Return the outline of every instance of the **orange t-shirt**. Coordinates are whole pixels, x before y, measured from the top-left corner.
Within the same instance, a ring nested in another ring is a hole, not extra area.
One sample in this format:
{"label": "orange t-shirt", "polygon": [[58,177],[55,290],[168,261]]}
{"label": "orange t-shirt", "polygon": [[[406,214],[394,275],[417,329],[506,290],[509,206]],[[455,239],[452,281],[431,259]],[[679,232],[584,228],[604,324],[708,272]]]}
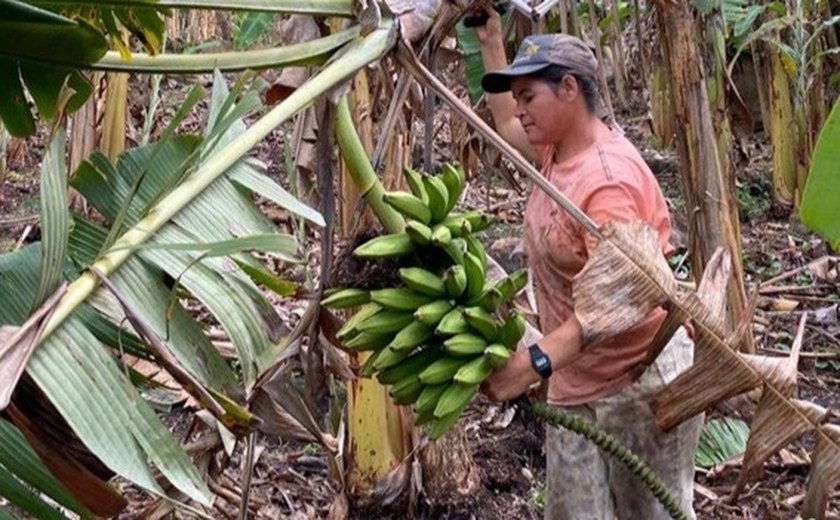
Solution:
{"label": "orange t-shirt", "polygon": [[[542,149],[543,175],[580,208],[599,226],[609,221],[626,222],[640,219],[648,223],[658,234],[663,253],[670,254],[672,249],[668,242],[671,230],[670,219],[667,206],[656,179],[636,149],[625,137],[614,131],[608,137],[559,165],[553,162],[553,147]],[[558,327],[573,314],[572,280],[585,264],[597,241],[540,189],[535,188],[530,195],[525,212],[525,242],[535,285],[541,329],[546,333]],[[664,319],[665,311],[657,308],[640,324],[621,334],[585,347],[584,352],[568,365],[554,372],[549,382],[548,393],[549,403],[568,406],[586,403],[618,392],[631,382],[630,370],[646,357],[649,344]]]}

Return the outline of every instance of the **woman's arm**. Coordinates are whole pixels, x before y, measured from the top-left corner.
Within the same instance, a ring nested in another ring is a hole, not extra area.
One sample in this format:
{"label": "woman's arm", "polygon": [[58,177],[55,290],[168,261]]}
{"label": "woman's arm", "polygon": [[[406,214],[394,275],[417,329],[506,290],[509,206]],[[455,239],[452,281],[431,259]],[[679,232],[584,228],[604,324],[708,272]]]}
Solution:
{"label": "woman's arm", "polygon": [[[536,152],[530,143],[524,130],[515,115],[516,102],[510,91],[496,94],[486,94],[487,102],[493,117],[496,131],[507,141],[516,148],[526,157],[535,162],[539,162]],[[503,69],[507,67],[507,59],[504,46],[501,19],[500,15],[491,5],[485,7],[488,18],[484,26],[475,27],[476,35],[479,41],[485,71],[489,72]]]}
{"label": "woman's arm", "polygon": [[[531,365],[529,351],[520,349],[513,353],[505,366],[492,374],[482,385],[482,391],[491,399],[497,401],[505,401],[517,397],[523,393],[534,383],[540,380],[540,376]],[[555,371],[570,363],[582,351],[583,343],[581,325],[573,314],[565,323],[542,338],[538,343],[540,347],[548,356]]]}

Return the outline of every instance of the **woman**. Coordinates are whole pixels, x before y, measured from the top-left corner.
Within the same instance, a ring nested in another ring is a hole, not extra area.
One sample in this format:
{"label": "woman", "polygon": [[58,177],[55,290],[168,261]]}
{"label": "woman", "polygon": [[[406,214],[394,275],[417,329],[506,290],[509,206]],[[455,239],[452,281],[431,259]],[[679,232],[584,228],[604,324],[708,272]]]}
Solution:
{"label": "woman", "polygon": [[[696,418],[667,433],[658,429],[646,398],[692,364],[693,344],[681,328],[654,363],[637,381],[633,380],[634,369],[645,359],[650,342],[665,316],[660,308],[631,330],[593,345],[582,345],[581,327],[574,314],[571,281],[586,262],[597,241],[538,188],[529,197],[524,218],[526,250],[535,285],[541,329],[546,335],[536,344],[513,355],[507,365],[487,380],[483,390],[490,398],[501,401],[516,397],[541,378],[548,378],[548,401],[585,417],[618,437],[622,442],[640,455],[662,478],[686,511],[690,511],[693,497],[693,458],[702,419]],[[476,28],[487,73],[482,82],[498,133],[543,168],[542,173],[599,226],[609,222],[646,221],[658,234],[663,253],[669,254],[670,220],[666,203],[654,176],[632,144],[598,118],[597,62],[590,49],[580,39],[562,34],[529,36],[524,40],[513,63],[507,67],[499,15],[488,6],[486,25]],[[670,517],[647,489],[618,462],[604,457],[591,443],[571,432],[548,427],[546,434],[548,492],[545,513],[546,519],[622,519],[649,520]]]}

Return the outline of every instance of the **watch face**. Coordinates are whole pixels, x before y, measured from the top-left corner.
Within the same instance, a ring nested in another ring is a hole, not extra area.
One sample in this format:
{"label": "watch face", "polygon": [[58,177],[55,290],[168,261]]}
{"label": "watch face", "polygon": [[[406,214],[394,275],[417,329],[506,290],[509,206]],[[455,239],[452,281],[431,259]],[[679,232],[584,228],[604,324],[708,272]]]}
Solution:
{"label": "watch face", "polygon": [[533,345],[529,347],[532,366],[537,373],[544,378],[548,378],[552,374],[551,362],[547,355],[540,349],[538,345]]}

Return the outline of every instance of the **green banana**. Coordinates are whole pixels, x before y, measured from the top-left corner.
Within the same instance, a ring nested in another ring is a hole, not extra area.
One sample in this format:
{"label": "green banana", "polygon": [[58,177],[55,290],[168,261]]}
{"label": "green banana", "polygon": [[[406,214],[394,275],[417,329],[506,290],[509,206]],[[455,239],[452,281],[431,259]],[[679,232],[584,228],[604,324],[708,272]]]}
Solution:
{"label": "green banana", "polygon": [[376,359],[373,363],[374,370],[379,371],[396,365],[407,357],[412,351],[408,349],[401,351],[395,351],[390,345],[380,350],[376,355]]}
{"label": "green banana", "polygon": [[444,164],[440,177],[442,181],[447,188],[449,197],[448,198],[447,209],[446,213],[449,213],[456,205],[463,191],[466,181],[466,174],[462,169],[451,164]]}
{"label": "green banana", "polygon": [[508,318],[500,328],[495,341],[511,349],[515,348],[519,341],[524,335],[526,328],[526,321],[524,315],[516,312],[512,312]]}
{"label": "green banana", "polygon": [[380,351],[377,351],[372,353],[366,360],[359,370],[359,376],[363,378],[371,378],[376,372],[373,365],[376,360],[377,356]]}
{"label": "green banana", "polygon": [[415,244],[422,246],[426,246],[431,242],[432,234],[432,230],[427,225],[415,220],[410,220],[406,223],[405,232]]}
{"label": "green banana", "polygon": [[451,380],[460,367],[469,361],[469,359],[450,356],[445,356],[430,364],[426,368],[419,372],[418,377],[423,384],[428,385],[443,383]]}
{"label": "green banana", "polygon": [[450,385],[449,383],[440,383],[433,385],[428,385],[424,387],[415,404],[415,411],[419,413],[434,410],[440,397],[443,393]]}
{"label": "green banana", "polygon": [[486,272],[487,262],[487,256],[485,248],[479,239],[474,234],[469,234],[464,237],[466,243],[468,252],[476,256],[481,262],[482,267]]}
{"label": "green banana", "polygon": [[428,206],[431,212],[431,222],[437,222],[446,217],[448,211],[449,195],[446,186],[440,178],[435,176],[427,175],[423,177],[424,185],[429,197],[429,201]]}
{"label": "green banana", "polygon": [[377,374],[378,381],[382,384],[394,384],[411,375],[418,374],[433,363],[443,358],[444,354],[440,348],[436,347],[431,347],[417,351],[404,359],[397,364],[382,371]]}
{"label": "green banana", "polygon": [[462,409],[472,398],[477,393],[478,385],[468,385],[456,383],[449,386],[441,396],[434,410],[434,417],[441,418]]}
{"label": "green banana", "polygon": [[469,326],[461,310],[456,308],[448,312],[439,322],[434,332],[435,334],[443,336],[452,336],[466,332],[470,330]]}
{"label": "green banana", "polygon": [[394,385],[390,388],[389,393],[395,404],[404,406],[412,404],[417,400],[424,388],[424,386],[415,375],[405,379]]}
{"label": "green banana", "polygon": [[451,337],[443,342],[443,347],[446,352],[454,356],[473,356],[482,353],[488,344],[485,339],[473,333],[465,332]]}
{"label": "green banana", "polygon": [[359,324],[382,310],[382,307],[374,303],[369,303],[362,306],[357,312],[347,319],[340,329],[336,333],[336,338],[343,341],[346,340],[355,335],[359,332],[357,328]]}
{"label": "green banana", "polygon": [[464,309],[463,314],[466,321],[472,329],[478,331],[481,336],[488,341],[494,341],[498,332],[498,327],[495,317],[479,306]]}
{"label": "green banana", "polygon": [[466,273],[467,281],[466,295],[465,296],[467,300],[472,300],[478,297],[483,291],[486,279],[486,275],[480,259],[471,253],[466,252],[463,265]]}
{"label": "green banana", "polygon": [[467,287],[467,275],[463,265],[457,265],[450,266],[443,274],[443,279],[448,295],[452,298],[458,298],[463,294]]}
{"label": "green banana", "polygon": [[449,243],[442,246],[441,247],[447,254],[450,257],[454,264],[463,264],[465,252],[466,252],[466,241],[461,238],[453,238]]}
{"label": "green banana", "polygon": [[418,293],[410,289],[404,288],[385,288],[371,291],[370,294],[371,301],[380,305],[386,308],[405,311],[414,311],[421,306],[434,301],[433,297]]}
{"label": "green banana", "polygon": [[461,367],[453,378],[455,382],[464,385],[477,385],[484,381],[493,371],[493,367],[487,359],[485,353],[485,356],[478,357]]}
{"label": "green banana", "polygon": [[410,350],[421,344],[433,335],[434,329],[417,321],[414,321],[402,329],[395,335],[388,347],[400,353],[405,350]]}
{"label": "green banana", "polygon": [[493,223],[493,217],[490,215],[476,210],[463,213],[454,212],[449,214],[447,218],[450,219],[456,219],[463,218],[469,221],[473,233],[478,233],[488,228]]}
{"label": "green banana", "polygon": [[415,247],[415,243],[405,232],[401,233],[382,235],[374,238],[357,247],[352,254],[361,258],[383,258],[406,255],[414,251]]}
{"label": "green banana", "polygon": [[363,320],[356,325],[356,329],[360,332],[372,334],[384,334],[397,332],[414,321],[412,313],[389,309],[385,309]]}
{"label": "green banana", "polygon": [[409,267],[407,268],[401,268],[398,272],[400,279],[404,282],[406,286],[418,293],[434,297],[441,297],[446,295],[446,289],[442,279],[432,272],[422,268],[416,267]]}
{"label": "green banana", "polygon": [[361,332],[345,342],[344,346],[349,349],[357,351],[362,351],[377,350],[382,348],[389,344],[393,338],[393,334],[378,334],[363,332]]}
{"label": "green banana", "polygon": [[528,278],[528,270],[524,268],[516,271],[496,282],[495,287],[498,288],[502,296],[502,301],[504,302],[510,300],[523,290],[527,284]]}
{"label": "green banana", "polygon": [[417,427],[428,423],[436,419],[435,418],[433,412],[433,408],[416,414],[414,423]]}
{"label": "green banana", "polygon": [[430,241],[432,245],[439,247],[443,247],[450,242],[452,238],[452,234],[450,230],[446,226],[438,224],[432,228],[432,233]]}
{"label": "green banana", "polygon": [[392,207],[407,218],[416,220],[426,224],[430,223],[431,217],[430,207],[419,198],[409,193],[400,191],[394,192],[387,192],[383,194],[383,200]]}
{"label": "green banana", "polygon": [[370,293],[366,290],[355,288],[347,288],[336,291],[322,300],[321,303],[325,307],[333,309],[343,309],[363,305],[370,302]]}
{"label": "green banana", "polygon": [[441,320],[453,307],[449,300],[444,299],[440,299],[431,303],[421,306],[414,312],[413,316],[418,322],[431,327],[435,327]]}
{"label": "green banana", "polygon": [[466,238],[472,234],[472,228],[470,222],[464,218],[452,219],[448,217],[439,222],[439,224],[447,227],[450,231],[453,237]]}
{"label": "green banana", "polygon": [[412,194],[422,200],[426,205],[430,201],[422,179],[423,175],[419,172],[410,168],[406,168],[402,171]]}
{"label": "green banana", "polygon": [[473,306],[477,305],[491,313],[496,311],[503,301],[503,297],[499,289],[494,286],[486,288],[478,297],[468,301],[468,305]]}
{"label": "green banana", "polygon": [[510,357],[511,353],[507,347],[501,344],[496,343],[488,346],[484,352],[484,357],[493,369],[498,369],[505,365]]}
{"label": "green banana", "polygon": [[436,417],[428,422],[427,433],[431,440],[437,440],[453,427],[457,422],[460,417],[463,410],[468,402],[463,407],[445,416],[438,418]]}

